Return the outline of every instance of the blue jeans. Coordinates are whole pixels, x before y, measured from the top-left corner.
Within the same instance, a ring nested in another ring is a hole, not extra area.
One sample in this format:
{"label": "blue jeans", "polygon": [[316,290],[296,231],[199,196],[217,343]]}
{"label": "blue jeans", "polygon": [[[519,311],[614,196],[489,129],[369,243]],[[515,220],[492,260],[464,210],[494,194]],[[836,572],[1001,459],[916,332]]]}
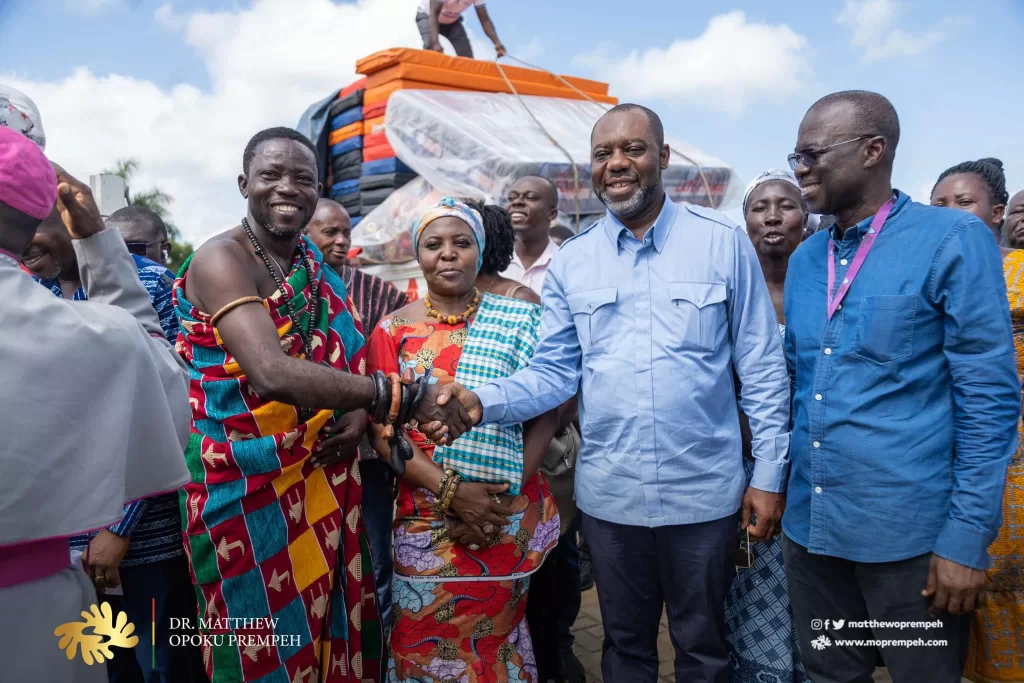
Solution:
{"label": "blue jeans", "polygon": [[362,512],[373,559],[374,571],[378,602],[385,633],[385,643],[391,631],[391,615],[393,564],[392,553],[394,504],[391,482],[391,470],[383,460],[375,459],[360,461],[360,471],[362,482]]}
{"label": "blue jeans", "polygon": [[[167,560],[119,569],[124,595],[107,597],[114,611],[123,610],[135,628],[134,635],[138,636],[139,642],[132,650],[114,649],[115,655],[108,665],[108,683],[203,683],[207,680],[202,665],[199,648],[186,646],[170,646],[170,635],[185,635],[180,631],[170,629],[171,618],[188,619],[194,626],[197,618],[196,594],[192,584],[186,558],[181,556]],[[154,598],[156,607],[156,640],[155,649],[151,636]]]}

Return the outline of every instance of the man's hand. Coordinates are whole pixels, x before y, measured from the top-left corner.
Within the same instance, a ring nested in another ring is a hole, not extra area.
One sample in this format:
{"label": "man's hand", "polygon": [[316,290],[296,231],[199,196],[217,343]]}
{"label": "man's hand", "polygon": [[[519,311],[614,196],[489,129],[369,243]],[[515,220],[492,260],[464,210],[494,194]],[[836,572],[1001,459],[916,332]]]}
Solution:
{"label": "man's hand", "polygon": [[439,41],[435,41],[430,47],[429,49],[443,54],[444,50]]}
{"label": "man's hand", "polygon": [[130,539],[116,535],[108,530],[101,530],[92,540],[89,544],[86,552],[83,556],[83,563],[86,572],[93,581],[98,591],[119,586],[120,582],[118,568],[130,546]]}
{"label": "man's hand", "polygon": [[343,415],[331,425],[324,428],[323,433],[330,435],[321,442],[319,447],[310,458],[310,464],[314,467],[320,467],[332,465],[344,458],[354,455],[367,429],[369,422],[368,413],[364,410],[352,410]]}
{"label": "man's hand", "polygon": [[[776,533],[785,508],[786,500],[785,494],[772,493],[749,487],[744,496],[742,504],[742,527],[748,530],[751,540],[759,542],[770,540]],[[756,525],[751,525],[751,514],[756,518]]]}
{"label": "man's hand", "polygon": [[58,184],[57,191],[57,206],[65,226],[73,239],[85,239],[105,230],[105,225],[101,215],[88,185],[84,184],[69,174],[56,163],[52,164],[57,175]]}
{"label": "man's hand", "polygon": [[[469,430],[479,419],[483,409],[477,411],[477,418],[473,419],[473,413],[467,410],[464,403],[465,395],[476,397],[455,382],[442,387],[435,384],[429,385],[423,399],[413,417],[417,423],[417,428],[438,445],[450,443]],[[454,396],[457,401],[449,401]],[[479,400],[475,401],[479,407]]]}
{"label": "man's hand", "polygon": [[931,616],[937,616],[944,612],[953,615],[969,613],[986,603],[987,577],[985,571],[969,568],[933,554],[931,558],[928,580],[922,594],[926,597],[933,597],[930,612]]}
{"label": "man's hand", "polygon": [[495,43],[494,45],[497,57],[503,57],[507,55],[507,51],[503,44],[499,43]]}

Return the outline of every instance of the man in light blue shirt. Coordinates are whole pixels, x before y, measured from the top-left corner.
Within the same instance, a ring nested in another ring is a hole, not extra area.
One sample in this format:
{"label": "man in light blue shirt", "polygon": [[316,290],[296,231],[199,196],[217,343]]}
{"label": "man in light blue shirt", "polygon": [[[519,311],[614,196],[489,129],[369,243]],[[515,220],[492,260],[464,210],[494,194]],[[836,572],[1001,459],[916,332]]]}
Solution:
{"label": "man in light blue shirt", "polygon": [[[757,517],[749,535],[762,539],[774,533],[782,512],[788,467],[789,387],[781,340],[771,301],[753,247],[743,230],[715,211],[668,201],[660,178],[670,159],[658,115],[638,105],[619,105],[599,120],[592,134],[592,182],[609,213],[589,230],[567,241],[552,260],[543,288],[542,338],[530,366],[515,375],[481,387],[475,395],[453,384],[440,395],[457,398],[478,422],[506,424],[522,422],[563,404],[581,388],[580,415],[583,439],[576,478],[576,499],[584,514],[583,530],[591,547],[605,633],[603,680],[636,683],[658,680],[657,631],[663,603],[667,603],[677,682],[727,682],[729,669],[724,634],[724,599],[735,570],[733,563],[742,508],[743,526]],[[749,489],[744,475],[737,407],[749,417],[756,465]]]}

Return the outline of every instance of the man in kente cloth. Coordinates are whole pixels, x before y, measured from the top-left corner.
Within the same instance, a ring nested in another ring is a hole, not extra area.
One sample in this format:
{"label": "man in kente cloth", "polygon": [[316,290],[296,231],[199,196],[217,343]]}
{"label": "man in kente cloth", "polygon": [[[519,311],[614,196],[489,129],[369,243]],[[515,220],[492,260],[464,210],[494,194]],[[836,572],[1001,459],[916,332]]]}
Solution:
{"label": "man in kente cloth", "polygon": [[342,280],[302,232],[313,215],[320,191],[317,156],[310,141],[292,129],[272,128],[256,134],[245,149],[239,187],[249,206],[240,225],[207,241],[185,265],[174,294],[182,334],[177,348],[191,369],[192,436],[185,457],[193,478],[180,495],[185,541],[199,601],[200,634],[213,636],[202,644],[205,668],[212,682],[349,683],[379,680],[384,649],[370,553],[361,517],[361,480],[355,453],[370,418],[383,425],[408,419],[446,424],[431,437],[452,440],[469,427],[465,411],[436,406],[436,387],[403,386],[398,377],[364,376],[363,336]]}

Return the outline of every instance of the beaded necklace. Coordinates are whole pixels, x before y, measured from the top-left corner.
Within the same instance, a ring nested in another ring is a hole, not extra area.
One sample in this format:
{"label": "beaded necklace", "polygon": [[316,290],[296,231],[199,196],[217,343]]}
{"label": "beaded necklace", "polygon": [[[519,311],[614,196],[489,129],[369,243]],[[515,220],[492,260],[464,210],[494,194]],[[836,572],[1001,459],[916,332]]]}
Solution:
{"label": "beaded necklace", "polygon": [[299,316],[284,286],[283,280],[265,248],[253,232],[246,218],[242,218],[241,224],[252,244],[257,255],[261,257],[266,267],[272,276],[279,292],[286,305],[293,329],[299,334],[303,344],[303,349],[308,360],[312,360],[312,328],[315,323],[315,317],[320,307],[320,298],[319,283],[315,282],[313,269],[305,249],[301,248],[301,240],[297,248],[302,264],[307,273],[311,288],[312,294],[308,302],[310,317],[310,332],[305,331],[300,324]]}
{"label": "beaded necklace", "polygon": [[426,294],[423,299],[427,315],[431,316],[439,321],[450,325],[454,325],[465,322],[472,316],[480,302],[480,291],[474,288],[474,296],[471,303],[464,313],[456,316],[442,313],[437,311],[433,306],[429,294]]}

